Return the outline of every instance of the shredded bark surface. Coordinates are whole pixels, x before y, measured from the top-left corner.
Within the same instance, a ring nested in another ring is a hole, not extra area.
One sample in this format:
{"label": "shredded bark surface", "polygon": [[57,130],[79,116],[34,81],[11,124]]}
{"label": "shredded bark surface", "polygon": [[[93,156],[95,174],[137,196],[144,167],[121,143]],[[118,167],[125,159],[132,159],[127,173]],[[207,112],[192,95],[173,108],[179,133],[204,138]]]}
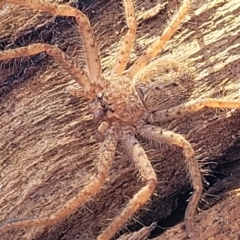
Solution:
{"label": "shredded bark surface", "polygon": [[[64,89],[68,86],[74,84],[74,80],[51,58],[44,53],[28,58],[23,58],[2,62],[0,66],[1,71],[0,82],[0,190],[0,222],[19,217],[48,216],[60,207],[86,185],[95,174],[98,160],[100,143],[96,143],[95,136],[96,128],[88,111],[86,99],[75,99]],[[238,239],[240,235],[239,225],[240,221],[239,213],[240,157],[240,110],[206,109],[197,113],[169,122],[163,123],[161,127],[183,134],[193,145],[199,162],[202,166],[206,191],[199,206],[200,211],[195,218],[195,239]],[[209,97],[239,100],[240,86],[240,5],[238,0],[201,0],[194,4],[190,15],[158,56],[183,62],[191,68],[195,76],[193,81],[194,89],[191,99]],[[187,239],[183,222],[184,212],[191,193],[191,187],[182,150],[176,147],[163,144],[153,144],[140,139],[158,175],[159,183],[154,195],[149,201],[123,228],[116,239]],[[126,156],[120,145],[116,153],[110,176],[101,191],[92,199],[69,217],[54,226],[13,230],[0,236],[1,240],[9,239],[46,240],[94,239],[124,207],[128,201],[145,183],[140,180],[134,165]],[[73,18],[61,18],[17,6],[5,5],[0,12],[0,50],[15,48],[37,42],[44,42],[57,45],[81,65],[86,66],[80,36]],[[121,1],[82,1],[77,6],[84,9],[90,19],[99,44],[104,72],[111,70],[121,40],[127,31]],[[131,55],[130,65],[141,53],[162,31],[179,6],[180,1],[170,1],[165,5],[163,1],[156,1],[163,6],[157,15],[142,21],[145,11],[156,6],[156,2],[144,0],[141,4],[137,4],[137,15],[140,23],[138,28],[137,41]],[[141,230],[142,226],[149,226],[156,222],[156,228],[146,235],[147,228]]]}

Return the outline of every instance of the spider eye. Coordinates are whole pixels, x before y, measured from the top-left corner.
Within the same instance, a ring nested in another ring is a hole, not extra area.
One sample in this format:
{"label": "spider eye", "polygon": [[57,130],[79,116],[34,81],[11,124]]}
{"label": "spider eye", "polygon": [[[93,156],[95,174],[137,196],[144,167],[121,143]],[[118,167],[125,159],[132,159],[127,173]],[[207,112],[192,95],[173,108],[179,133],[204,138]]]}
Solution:
{"label": "spider eye", "polygon": [[103,91],[102,93],[101,91],[99,94],[98,92],[97,99],[100,101],[103,99],[104,95]]}

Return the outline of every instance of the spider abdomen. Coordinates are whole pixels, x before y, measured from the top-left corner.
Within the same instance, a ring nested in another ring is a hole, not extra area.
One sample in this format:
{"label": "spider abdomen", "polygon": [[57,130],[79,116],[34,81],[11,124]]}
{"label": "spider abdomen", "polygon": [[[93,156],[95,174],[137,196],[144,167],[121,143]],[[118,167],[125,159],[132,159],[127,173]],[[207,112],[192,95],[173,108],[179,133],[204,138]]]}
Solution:
{"label": "spider abdomen", "polygon": [[135,88],[147,111],[151,112],[153,111],[167,109],[171,107],[179,105],[186,101],[190,98],[192,91],[193,87],[192,75],[189,69],[184,65],[180,63],[170,60],[157,59],[151,63],[135,76],[133,80]]}

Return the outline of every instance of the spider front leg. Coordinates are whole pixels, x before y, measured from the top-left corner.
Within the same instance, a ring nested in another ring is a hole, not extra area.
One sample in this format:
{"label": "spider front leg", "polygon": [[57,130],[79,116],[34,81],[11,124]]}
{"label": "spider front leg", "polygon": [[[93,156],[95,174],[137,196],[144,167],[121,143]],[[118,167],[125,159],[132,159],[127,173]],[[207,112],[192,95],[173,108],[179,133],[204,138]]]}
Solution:
{"label": "spider front leg", "polygon": [[231,109],[236,108],[240,108],[240,103],[239,101],[225,100],[221,99],[205,98],[206,99],[201,99],[193,100],[182,105],[181,105],[164,110],[158,111],[155,112],[150,114],[147,119],[148,122],[157,122],[169,120],[178,118],[187,114],[188,113],[195,112],[199,111],[205,107],[216,108],[229,108]]}
{"label": "spider front leg", "polygon": [[157,182],[157,178],[153,168],[145,152],[138,141],[132,136],[127,134],[122,137],[122,142],[127,151],[129,155],[134,161],[136,166],[140,173],[142,177],[147,183],[139,192],[135,194],[123,211],[116,217],[108,227],[98,238],[98,240],[105,240],[109,239],[115,235],[115,234],[126,221],[144,204],[147,202],[155,189]]}
{"label": "spider front leg", "polygon": [[93,98],[94,96],[95,95],[91,96],[91,92],[95,89],[92,88],[94,88],[88,76],[84,71],[83,69],[78,67],[75,62],[74,62],[60,49],[58,47],[47,44],[41,43],[36,43],[38,44],[33,44],[25,47],[21,47],[16,49],[8,50],[1,52],[0,53],[0,61],[3,60],[15,58],[22,57],[30,56],[36,54],[46,51],[46,53],[53,57],[58,64],[61,66],[75,79],[84,90],[85,94],[85,97],[87,94],[89,99]]}
{"label": "spider front leg", "polygon": [[101,73],[102,72],[99,54],[97,44],[91,27],[88,19],[86,15],[79,10],[66,4],[58,4],[52,3],[47,0],[0,0],[0,7],[5,3],[9,3],[17,5],[20,5],[28,7],[55,15],[71,17],[75,17],[77,23],[80,31],[82,35],[82,40],[87,62],[88,64],[89,74],[93,82],[103,87],[104,83],[102,82]]}
{"label": "spider front leg", "polygon": [[47,217],[37,218],[25,218],[11,219],[0,225],[0,234],[12,229],[20,228],[25,227],[29,227],[46,226],[53,225],[60,221],[74,212],[78,207],[82,205],[86,202],[94,195],[99,191],[103,183],[108,176],[110,167],[114,156],[117,143],[117,141],[114,128],[112,127],[106,132],[105,139],[102,144],[100,150],[100,163],[99,161],[97,176],[86,186],[75,196],[71,199],[57,211],[51,215]]}
{"label": "spider front leg", "polygon": [[133,2],[132,0],[124,0],[124,6],[127,25],[129,29],[127,33],[124,38],[122,45],[118,53],[117,59],[114,67],[112,71],[112,75],[113,74],[121,75],[125,69],[127,63],[129,59],[129,56],[134,44],[136,36],[137,26],[134,9]]}
{"label": "spider front leg", "polygon": [[131,78],[133,77],[149,63],[151,59],[155,57],[163,48],[165,44],[173,35],[175,33],[185,17],[188,13],[190,9],[191,4],[191,0],[183,0],[183,2],[177,13],[173,18],[166,29],[164,30],[163,34],[152,43],[144,52],[134,63],[127,71],[125,74]]}
{"label": "spider front leg", "polygon": [[202,181],[199,167],[195,157],[195,153],[190,143],[182,136],[171,131],[168,131],[155,126],[145,125],[140,128],[139,131],[142,136],[152,140],[165,142],[171,144],[176,145],[183,148],[191,178],[193,187],[193,193],[188,205],[185,215],[185,220],[186,230],[189,237],[191,237],[194,235],[193,226],[193,217],[197,207],[198,203],[201,198],[201,196],[203,189]]}

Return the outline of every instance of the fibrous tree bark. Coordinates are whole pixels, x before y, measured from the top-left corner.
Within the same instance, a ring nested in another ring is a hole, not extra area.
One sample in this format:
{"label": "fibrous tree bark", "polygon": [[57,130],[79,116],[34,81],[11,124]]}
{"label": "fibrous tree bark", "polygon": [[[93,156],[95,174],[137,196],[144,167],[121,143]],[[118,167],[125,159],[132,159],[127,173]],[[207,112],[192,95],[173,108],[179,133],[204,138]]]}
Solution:
{"label": "fibrous tree bark", "polygon": [[[0,137],[0,221],[17,217],[38,216],[47,216],[62,205],[88,183],[96,168],[99,146],[94,137],[97,127],[93,123],[87,108],[87,102],[83,99],[74,99],[64,89],[75,82],[52,59],[43,53],[26,59],[18,59],[1,63],[0,90],[1,95],[0,104]],[[207,189],[200,209],[210,208],[199,213],[195,218],[196,234],[195,239],[236,239],[240,234],[239,227],[239,199],[238,194],[239,182],[239,132],[240,128],[239,111],[234,111],[206,109],[198,113],[161,125],[184,135],[193,145],[199,162],[204,164],[203,175],[210,174],[216,176],[207,178],[211,185]],[[240,5],[238,0],[203,0],[194,4],[191,14],[159,56],[185,62],[194,72],[194,90],[191,98],[210,97],[239,100],[240,60],[239,48],[240,44]],[[67,219],[56,225],[46,228],[32,228],[15,230],[0,236],[1,239],[94,239],[119,212],[138,189],[145,184],[140,181],[133,165],[119,146],[109,178],[101,192]],[[127,240],[141,225],[149,225],[157,221],[157,226],[150,235],[156,239],[186,239],[186,234],[182,223],[161,234],[162,228],[182,220],[187,198],[191,188],[181,149],[165,145],[152,145],[140,139],[150,158],[152,163],[158,174],[159,182],[155,194],[146,206],[131,219],[122,232]],[[61,18],[16,6],[6,5],[0,12],[1,49],[14,48],[36,42],[45,42],[57,45],[76,60],[81,66],[85,64],[80,38],[74,22],[71,18]],[[99,43],[104,71],[111,67],[119,43],[126,30],[120,2],[112,1],[98,1],[86,11],[94,27]],[[139,24],[138,39],[131,56],[131,63],[162,31],[181,2],[169,1],[165,8],[154,17]],[[138,15],[155,6],[155,2],[142,1],[137,11]]]}

